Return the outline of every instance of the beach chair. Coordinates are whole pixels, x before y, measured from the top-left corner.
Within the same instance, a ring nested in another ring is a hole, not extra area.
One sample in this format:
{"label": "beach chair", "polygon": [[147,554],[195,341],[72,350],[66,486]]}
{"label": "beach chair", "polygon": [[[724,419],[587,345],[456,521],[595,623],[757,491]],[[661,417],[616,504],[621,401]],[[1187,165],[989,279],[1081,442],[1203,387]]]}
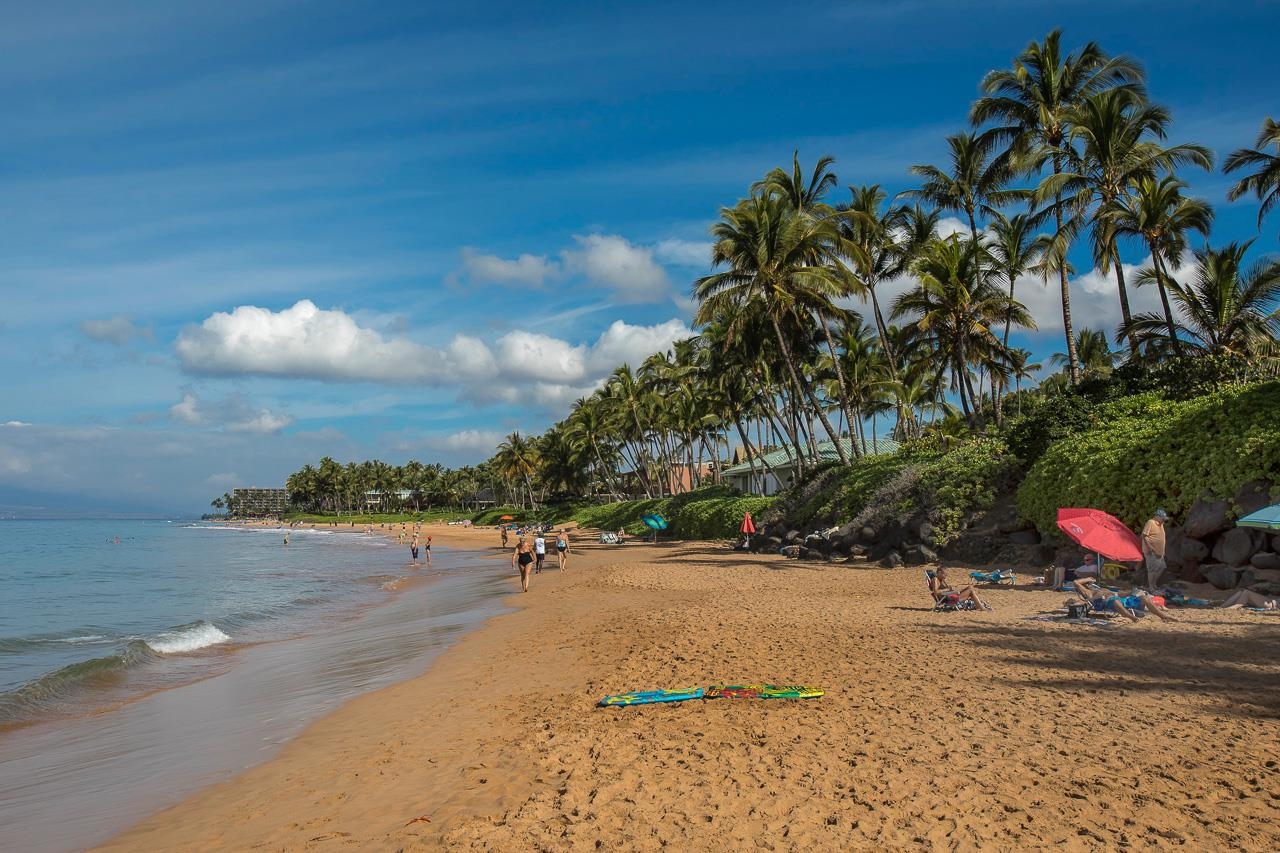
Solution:
{"label": "beach chair", "polygon": [[933,611],[977,610],[977,604],[971,600],[957,600],[955,594],[947,591],[934,591],[932,583],[936,576],[934,572],[925,569],[926,586],[934,601]]}

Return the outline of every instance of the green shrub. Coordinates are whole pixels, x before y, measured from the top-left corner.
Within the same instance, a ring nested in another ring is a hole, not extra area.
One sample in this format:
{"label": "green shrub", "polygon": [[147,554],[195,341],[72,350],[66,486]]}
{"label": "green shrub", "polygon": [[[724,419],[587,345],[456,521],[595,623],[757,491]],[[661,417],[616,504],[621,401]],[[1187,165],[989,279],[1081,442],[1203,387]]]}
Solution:
{"label": "green shrub", "polygon": [[990,508],[998,495],[1011,491],[1015,484],[1019,469],[1016,460],[1003,440],[989,437],[978,437],[963,443],[920,464],[919,499],[935,529],[933,540],[936,544],[945,544],[959,533],[968,514]]}
{"label": "green shrub", "polygon": [[1202,493],[1230,498],[1241,485],[1256,479],[1280,481],[1280,381],[1239,388],[1225,388],[1210,395],[1183,402],[1166,400],[1154,393],[1131,397],[1097,407],[1098,422],[1092,429],[1055,441],[1032,468],[1016,494],[1019,511],[1043,532],[1055,531],[1056,510],[1061,507],[1095,507],[1111,513],[1136,527],[1158,506],[1163,506],[1177,519]]}

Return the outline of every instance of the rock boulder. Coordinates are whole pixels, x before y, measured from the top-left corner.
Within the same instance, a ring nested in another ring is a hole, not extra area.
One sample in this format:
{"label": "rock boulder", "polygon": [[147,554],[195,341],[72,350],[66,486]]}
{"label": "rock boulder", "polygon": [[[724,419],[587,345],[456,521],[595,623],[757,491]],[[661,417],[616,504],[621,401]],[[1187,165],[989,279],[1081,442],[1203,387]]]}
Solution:
{"label": "rock boulder", "polygon": [[1222,534],[1213,548],[1212,555],[1214,559],[1232,566],[1243,566],[1249,564],[1251,556],[1255,549],[1255,539],[1249,530],[1242,528],[1234,528]]}
{"label": "rock boulder", "polygon": [[1036,545],[1040,543],[1041,538],[1038,532],[1034,529],[1028,529],[1010,532],[1007,536],[1008,540],[1014,544],[1023,545]]}
{"label": "rock boulder", "polygon": [[1257,570],[1280,571],[1280,554],[1266,551],[1254,553],[1250,560],[1250,565]]}
{"label": "rock boulder", "polygon": [[1203,567],[1202,572],[1207,581],[1217,589],[1228,590],[1236,588],[1237,574],[1235,569],[1229,566],[1218,564]]}
{"label": "rock boulder", "polygon": [[1234,496],[1234,503],[1240,507],[1240,516],[1247,515],[1272,504],[1271,495],[1273,482],[1265,480],[1254,480],[1243,485]]}
{"label": "rock boulder", "polygon": [[1229,526],[1229,505],[1227,501],[1203,497],[1197,499],[1189,508],[1183,528],[1184,533],[1191,538],[1202,538],[1225,529]]}

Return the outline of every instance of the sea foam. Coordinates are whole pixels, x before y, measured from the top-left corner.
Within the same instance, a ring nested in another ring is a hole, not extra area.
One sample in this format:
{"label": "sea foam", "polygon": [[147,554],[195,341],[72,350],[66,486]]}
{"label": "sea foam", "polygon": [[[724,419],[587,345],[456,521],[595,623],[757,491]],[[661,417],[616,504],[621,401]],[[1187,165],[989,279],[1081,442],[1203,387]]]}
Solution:
{"label": "sea foam", "polygon": [[148,647],[157,653],[166,654],[178,654],[192,651],[230,641],[232,638],[212,624],[204,621],[200,621],[166,632],[145,640]]}

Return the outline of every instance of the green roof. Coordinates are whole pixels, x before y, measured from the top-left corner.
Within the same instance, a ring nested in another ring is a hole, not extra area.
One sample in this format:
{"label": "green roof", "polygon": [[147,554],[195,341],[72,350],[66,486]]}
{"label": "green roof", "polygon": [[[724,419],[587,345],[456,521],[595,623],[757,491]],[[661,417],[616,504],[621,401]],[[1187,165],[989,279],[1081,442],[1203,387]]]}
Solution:
{"label": "green roof", "polygon": [[[790,450],[776,450],[763,455],[763,463],[759,457],[755,461],[755,470],[762,470],[766,461],[770,468],[776,469],[790,467],[794,461]],[[897,441],[889,438],[878,437],[873,441],[869,439],[863,442],[863,456],[884,455],[895,452],[899,446]],[[838,461],[839,457],[834,444],[828,440],[817,444],[819,462]],[[752,473],[753,464],[749,461],[727,468],[722,472],[722,476],[728,476]],[[847,454],[853,455],[853,440],[845,437],[841,442]]]}

